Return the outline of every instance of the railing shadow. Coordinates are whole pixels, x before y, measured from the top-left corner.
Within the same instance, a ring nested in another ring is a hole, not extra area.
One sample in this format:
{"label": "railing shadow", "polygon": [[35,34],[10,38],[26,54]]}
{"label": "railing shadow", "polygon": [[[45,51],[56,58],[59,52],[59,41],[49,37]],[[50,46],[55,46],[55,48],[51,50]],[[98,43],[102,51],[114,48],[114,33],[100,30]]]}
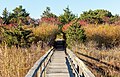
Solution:
{"label": "railing shadow", "polygon": [[95,58],[82,53],[78,52],[76,53],[78,54],[88,58],[98,62],[105,65],[113,68],[117,71],[120,71],[120,67],[112,65],[113,64],[108,64],[108,63]]}
{"label": "railing shadow", "polygon": [[65,57],[66,59],[66,65],[67,65],[70,77],[74,77],[72,70],[70,66],[70,64],[67,57]]}

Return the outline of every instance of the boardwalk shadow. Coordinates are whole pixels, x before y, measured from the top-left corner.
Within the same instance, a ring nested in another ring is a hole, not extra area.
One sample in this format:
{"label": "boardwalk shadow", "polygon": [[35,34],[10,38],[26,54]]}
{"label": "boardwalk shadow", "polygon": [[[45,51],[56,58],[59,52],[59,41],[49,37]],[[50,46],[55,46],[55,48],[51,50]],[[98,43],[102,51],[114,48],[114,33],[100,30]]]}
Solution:
{"label": "boardwalk shadow", "polygon": [[72,70],[70,66],[70,64],[67,57],[66,58],[66,65],[67,65],[70,77],[74,77]]}
{"label": "boardwalk shadow", "polygon": [[106,62],[104,62],[100,60],[95,58],[82,53],[78,52],[77,51],[78,54],[88,58],[98,62],[105,65],[113,68],[118,71],[120,71],[120,67],[115,66],[111,64],[109,64]]}

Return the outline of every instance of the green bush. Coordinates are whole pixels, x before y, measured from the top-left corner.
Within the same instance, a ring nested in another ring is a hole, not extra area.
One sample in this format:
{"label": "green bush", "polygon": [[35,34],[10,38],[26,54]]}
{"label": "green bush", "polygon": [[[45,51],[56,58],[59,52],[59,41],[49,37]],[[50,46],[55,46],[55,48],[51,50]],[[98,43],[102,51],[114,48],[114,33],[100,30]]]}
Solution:
{"label": "green bush", "polygon": [[66,36],[67,40],[66,41],[68,45],[69,46],[74,44],[75,43],[81,43],[85,42],[86,38],[86,34],[85,36],[84,31],[85,30],[81,29],[81,25],[80,25],[77,23],[73,23],[68,29],[66,32]]}
{"label": "green bush", "polygon": [[30,45],[34,40],[35,39],[33,35],[32,36],[32,31],[30,30],[25,30],[20,26],[16,28],[6,29],[4,29],[3,34],[4,38],[3,36],[3,41],[9,46],[16,45],[18,48],[18,46],[23,47],[30,46]]}

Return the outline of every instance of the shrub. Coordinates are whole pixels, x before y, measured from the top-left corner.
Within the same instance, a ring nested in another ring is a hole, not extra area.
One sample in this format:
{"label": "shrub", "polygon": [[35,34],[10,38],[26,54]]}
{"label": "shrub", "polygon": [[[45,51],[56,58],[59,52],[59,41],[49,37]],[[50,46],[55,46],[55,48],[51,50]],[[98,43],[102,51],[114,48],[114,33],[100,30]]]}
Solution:
{"label": "shrub", "polygon": [[91,26],[90,25],[88,26],[84,27],[86,26],[82,27],[85,29],[85,33],[87,37],[87,41],[94,41],[99,45],[96,47],[100,47],[101,48],[103,46],[107,47],[105,48],[110,48],[114,46],[116,46],[120,44],[120,26],[105,25]]}
{"label": "shrub", "polygon": [[[84,20],[91,24],[96,24],[109,23],[111,18],[114,17],[111,13],[111,12],[108,11],[103,9],[98,9],[96,10],[91,10],[83,12],[84,13],[80,15],[80,19],[83,20]],[[116,17],[115,16],[115,18],[116,18]],[[114,19],[113,18],[113,20],[114,20]]]}
{"label": "shrub", "polygon": [[57,33],[58,33],[59,29],[58,31],[58,26],[56,25],[52,25],[54,24],[50,25],[52,24],[43,23],[33,29],[33,34],[36,36],[37,40],[36,38],[37,41],[42,40],[40,41],[48,43],[50,46],[51,44],[51,42],[54,41],[55,38]]}
{"label": "shrub", "polygon": [[83,20],[76,19],[74,20],[73,20],[70,22],[64,25],[63,24],[62,30],[63,32],[67,30],[71,25],[77,22],[77,24],[78,24],[82,26],[86,26],[87,24],[87,22]]}
{"label": "shrub", "polygon": [[81,25],[77,24],[79,23],[75,23],[71,25],[66,32],[67,43],[69,47],[71,45],[75,42],[76,43],[81,43],[85,41],[86,37],[85,33],[84,35],[84,31],[85,30],[81,29]]}
{"label": "shrub", "polygon": [[3,34],[4,38],[3,36],[3,41],[9,46],[16,45],[18,48],[18,46],[22,47],[26,46],[30,46],[30,45],[34,40],[35,39],[33,35],[32,36],[32,31],[30,30],[26,30],[24,29],[20,26],[16,28],[11,27],[13,28],[8,29],[4,28]]}
{"label": "shrub", "polygon": [[40,21],[40,23],[46,23],[58,25],[61,25],[61,22],[57,19],[59,18],[51,17],[47,18],[49,17],[42,17]]}

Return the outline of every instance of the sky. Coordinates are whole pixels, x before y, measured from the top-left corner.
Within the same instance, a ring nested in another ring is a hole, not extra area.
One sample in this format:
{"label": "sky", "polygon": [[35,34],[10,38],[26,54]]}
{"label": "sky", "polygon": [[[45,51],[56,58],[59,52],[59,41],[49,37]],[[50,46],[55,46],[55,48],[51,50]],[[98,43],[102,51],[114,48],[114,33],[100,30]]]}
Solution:
{"label": "sky", "polygon": [[52,13],[57,14],[55,15],[59,15],[63,14],[63,9],[65,9],[68,5],[70,9],[74,14],[79,16],[83,11],[87,11],[91,9],[92,10],[100,9],[104,9],[109,11],[113,13],[111,14],[119,14],[120,16],[120,0],[0,0],[0,16],[2,16],[2,13],[5,7],[6,9],[7,7],[8,11],[12,12],[12,11],[14,8],[20,6],[18,5],[22,5],[30,15],[33,18],[40,18],[40,17],[45,9],[47,8],[45,7],[50,7]]}

